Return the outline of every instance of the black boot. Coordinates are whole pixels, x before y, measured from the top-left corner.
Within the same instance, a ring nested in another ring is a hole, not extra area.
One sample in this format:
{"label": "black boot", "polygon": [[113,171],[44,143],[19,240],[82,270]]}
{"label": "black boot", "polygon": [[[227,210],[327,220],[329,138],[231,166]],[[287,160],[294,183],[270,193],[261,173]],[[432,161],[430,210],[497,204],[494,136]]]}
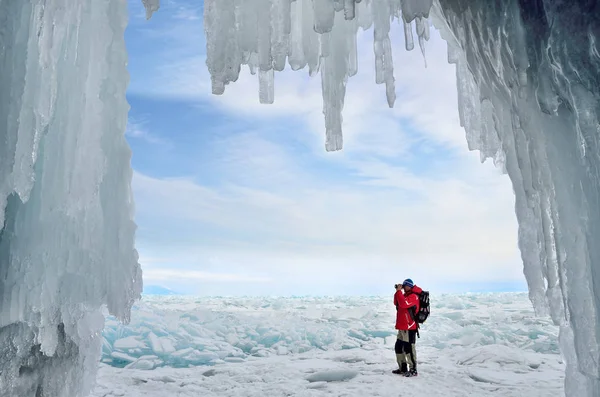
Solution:
{"label": "black boot", "polygon": [[392,371],[394,374],[405,375],[408,373],[408,367],[406,363],[402,363],[402,364],[399,369],[394,370]]}
{"label": "black boot", "polygon": [[416,367],[414,367],[409,370],[411,371],[408,371],[405,373],[404,374],[405,377],[413,377],[418,376],[418,373]]}

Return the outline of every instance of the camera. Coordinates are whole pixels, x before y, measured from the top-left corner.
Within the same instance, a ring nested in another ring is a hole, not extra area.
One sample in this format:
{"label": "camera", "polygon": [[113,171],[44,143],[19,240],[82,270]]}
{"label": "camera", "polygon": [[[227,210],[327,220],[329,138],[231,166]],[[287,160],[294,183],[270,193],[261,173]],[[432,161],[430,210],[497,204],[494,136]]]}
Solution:
{"label": "camera", "polygon": [[396,290],[398,288],[399,284],[395,284],[394,287]]}

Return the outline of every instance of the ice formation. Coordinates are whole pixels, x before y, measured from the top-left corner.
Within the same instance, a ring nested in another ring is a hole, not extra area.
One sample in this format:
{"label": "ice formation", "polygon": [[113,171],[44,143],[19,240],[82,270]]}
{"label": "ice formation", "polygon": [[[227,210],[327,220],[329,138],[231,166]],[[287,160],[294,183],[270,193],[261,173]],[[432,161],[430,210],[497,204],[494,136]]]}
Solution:
{"label": "ice formation", "polygon": [[146,18],[149,19],[152,17],[153,13],[157,11],[160,7],[160,0],[142,0],[142,2],[145,8],[146,12]]}
{"label": "ice formation", "polygon": [[128,81],[124,35],[127,19],[126,2],[109,0],[42,0],[20,1],[0,0],[0,226],[0,396],[46,397],[53,396],[69,397],[84,395],[92,384],[101,348],[104,319],[101,310],[104,305],[119,319],[128,320],[131,305],[141,292],[141,272],[134,246],[135,225],[132,220],[130,150],[124,137],[128,107],[124,96]]}
{"label": "ice formation", "polygon": [[[131,323],[125,325],[109,316],[103,333],[102,362],[118,368],[151,369],[162,367],[186,368],[191,365],[210,366],[227,362],[245,362],[258,358],[293,355],[317,351],[352,351],[364,349],[387,340],[388,345],[394,341],[393,319],[394,307],[390,306],[388,297],[380,297],[214,298],[145,295],[132,309]],[[437,349],[441,357],[447,357],[447,353],[456,349],[457,353],[470,348],[509,346],[515,351],[522,350],[525,354],[534,353],[542,356],[558,356],[558,329],[548,317],[535,318],[526,293],[497,293],[493,294],[438,295],[431,301],[436,314],[423,327],[423,336],[418,345]]]}
{"label": "ice formation", "polygon": [[356,34],[359,28],[368,29],[373,26],[376,76],[376,84],[385,84],[388,104],[391,108],[396,100],[393,69],[391,40],[389,36],[391,16],[402,18],[407,33],[406,48],[411,50],[414,45],[410,22],[415,19],[420,46],[424,52],[424,41],[429,39],[429,25],[424,18],[428,16],[432,0],[405,2],[398,0],[306,0],[258,0],[254,2],[241,2],[237,0],[205,0],[204,24],[207,38],[207,65],[211,75],[213,94],[223,94],[226,85],[237,80],[242,65],[248,65],[253,75],[258,71],[259,85],[259,98],[261,103],[272,103],[274,99],[274,72],[284,70],[287,61],[292,70],[299,70],[308,66],[309,75],[321,74],[326,132],[326,150],[333,151],[342,149],[342,115],[347,79],[358,72]]}
{"label": "ice formation", "polygon": [[[236,81],[241,65],[248,64],[260,81],[260,102],[274,102],[274,72],[284,69],[286,62],[295,70],[307,67],[311,75],[322,74],[327,151],[342,148],[342,114],[347,78],[357,73],[356,31],[374,26],[376,83],[385,84],[389,106],[394,106],[395,94],[389,23],[397,21],[405,26],[405,49],[414,49],[413,24],[422,50],[428,37],[429,15],[448,41],[450,62],[456,63],[461,117],[470,147],[500,163],[513,181],[522,254],[532,301],[541,312],[547,304],[555,322],[561,327],[561,346],[567,362],[566,395],[600,396],[600,301],[599,246],[595,243],[600,235],[598,121],[600,86],[600,11],[596,1],[576,0],[566,3],[556,0],[490,2],[477,0],[205,0],[208,66],[215,95],[224,92],[226,84]],[[89,388],[101,347],[102,305],[121,320],[128,320],[130,307],[141,291],[141,275],[134,246],[135,226],[132,219],[130,152],[125,140],[127,71],[124,41],[126,2],[113,0],[0,0],[0,220],[3,226],[0,232],[0,395],[79,397]],[[159,0],[143,0],[149,18],[158,8]]]}
{"label": "ice formation", "polygon": [[274,71],[282,70],[287,62],[294,71],[308,66],[310,75],[321,74],[323,94],[327,150],[342,149],[342,113],[347,79],[356,73],[356,31],[374,26],[376,83],[385,84],[388,103],[393,107],[395,96],[389,23],[397,21],[404,25],[406,50],[414,48],[413,24],[422,50],[429,34],[429,17],[448,42],[449,62],[456,64],[460,120],[465,129],[470,149],[480,151],[482,159],[491,158],[507,172],[513,183],[519,227],[519,242],[532,301],[540,313],[550,312],[554,320],[561,328],[561,347],[567,363],[566,395],[600,396],[600,247],[597,243],[600,233],[600,162],[598,145],[600,101],[600,7],[596,1],[576,0],[567,3],[552,0],[491,2],[484,0],[205,0],[205,27],[207,39],[207,65],[212,78],[212,93],[222,94],[227,84],[237,80],[241,65],[248,65],[254,74],[258,69],[261,103],[271,103],[274,99]]}
{"label": "ice formation", "polygon": [[[396,337],[393,327],[395,309],[387,297],[228,297],[144,296],[132,309],[131,323],[124,325],[109,317],[104,334],[103,355],[97,387],[92,396],[162,397],[281,396],[289,395],[370,396],[399,396],[397,377],[391,375],[390,353]],[[411,383],[411,395],[452,397],[459,396],[558,396],[563,394],[564,368],[558,347],[558,329],[548,317],[535,318],[527,293],[496,293],[490,294],[433,295],[432,303],[435,313],[422,328],[418,351],[421,370],[427,381]]]}

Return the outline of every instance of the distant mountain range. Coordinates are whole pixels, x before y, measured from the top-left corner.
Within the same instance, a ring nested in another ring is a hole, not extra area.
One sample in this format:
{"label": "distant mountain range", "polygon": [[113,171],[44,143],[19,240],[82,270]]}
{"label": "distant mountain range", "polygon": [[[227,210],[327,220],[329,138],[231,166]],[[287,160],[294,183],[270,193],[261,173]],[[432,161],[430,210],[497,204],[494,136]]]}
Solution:
{"label": "distant mountain range", "polygon": [[160,286],[154,285],[150,285],[148,286],[144,286],[143,291],[142,293],[146,295],[181,295],[181,294],[168,288]]}

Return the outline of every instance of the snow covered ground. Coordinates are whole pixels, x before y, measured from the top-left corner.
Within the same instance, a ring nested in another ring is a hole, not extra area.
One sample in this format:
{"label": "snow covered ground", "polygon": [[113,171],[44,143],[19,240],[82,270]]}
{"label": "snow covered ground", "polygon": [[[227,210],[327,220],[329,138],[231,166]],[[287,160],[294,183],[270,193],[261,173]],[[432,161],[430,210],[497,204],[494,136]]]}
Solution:
{"label": "snow covered ground", "polygon": [[396,396],[408,393],[420,393],[425,396],[563,396],[564,367],[558,350],[557,329],[548,318],[535,318],[526,294],[432,295],[432,314],[418,339],[419,377],[408,379],[391,374],[396,365],[393,349],[395,338],[393,327],[395,311],[390,297],[306,298],[231,298],[157,297],[147,296],[133,309],[131,325],[123,326],[109,318],[104,334],[103,358],[94,397],[125,396],[262,396]]}

